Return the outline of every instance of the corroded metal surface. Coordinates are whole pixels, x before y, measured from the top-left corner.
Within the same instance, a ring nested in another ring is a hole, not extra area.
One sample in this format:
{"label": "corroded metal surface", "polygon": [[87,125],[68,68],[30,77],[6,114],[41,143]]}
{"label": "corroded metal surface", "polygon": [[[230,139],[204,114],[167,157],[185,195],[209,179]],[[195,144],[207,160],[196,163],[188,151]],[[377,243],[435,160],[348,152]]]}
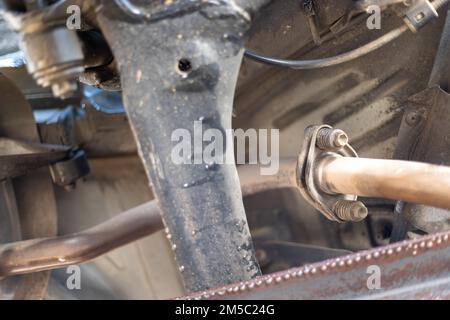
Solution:
{"label": "corroded metal surface", "polygon": [[0,278],[9,276],[59,268],[89,261],[101,255],[119,247],[144,237],[162,229],[162,224],[157,203],[153,201],[127,211],[120,215],[94,227],[76,234],[59,237],[33,239],[0,246]]}
{"label": "corroded metal surface", "polygon": [[243,165],[238,167],[238,173],[241,184],[243,196],[246,196],[270,190],[284,188],[297,188],[297,158],[292,158],[290,159],[281,159],[279,165],[279,169],[276,174],[270,175],[261,175],[261,166],[257,165]]}
{"label": "corroded metal surface", "polygon": [[[151,201],[123,213],[118,216],[86,230],[75,234],[48,238],[41,238],[4,244],[0,245],[0,278],[46,270],[51,270],[70,265],[87,262],[114,249],[142,238],[163,229],[163,224],[160,217],[160,211],[156,201]],[[242,186],[243,194],[247,195],[261,191],[292,186],[288,182],[290,177],[295,180],[296,161],[285,161],[278,175],[272,176],[259,176],[259,166],[241,166],[239,170]],[[167,234],[169,241],[172,235]]]}
{"label": "corroded metal surface", "polygon": [[[13,243],[0,246],[0,278],[14,275],[59,268],[67,265],[86,262],[113,249],[151,234],[163,228],[160,216],[160,212],[156,201],[152,201],[130,210],[117,217],[85,231],[72,235],[60,237],[37,239]],[[260,176],[258,172],[258,166],[239,166],[239,173],[243,194],[247,195],[262,191],[289,187],[296,188],[297,164],[295,159],[282,161],[278,175],[270,176]],[[356,170],[362,174],[371,171],[367,168],[361,171],[361,166],[355,165],[347,165],[347,161],[357,160],[359,164],[363,164],[367,161],[374,161],[387,171],[384,176],[397,170],[387,170],[390,164],[400,164],[405,172],[412,166],[436,167],[447,172],[450,168],[409,162],[386,160],[376,160],[349,158],[340,158],[344,163],[346,170]],[[442,190],[436,193],[442,201],[446,201],[446,196],[442,195],[444,189],[445,175],[442,174],[431,181],[443,181],[437,184]],[[396,179],[382,179],[383,188],[373,188],[374,190],[391,188],[397,184]],[[407,191],[415,187],[423,185],[411,182],[399,189]],[[365,184],[375,186],[376,179],[369,179],[365,178],[360,181],[367,180],[371,182]],[[416,174],[411,175],[415,179],[421,175]],[[169,232],[166,237],[171,240],[172,236]],[[339,180],[330,180],[343,182],[345,177]],[[348,190],[338,189],[343,192],[348,192]],[[394,196],[399,193],[391,191]],[[356,187],[361,183],[355,183]],[[368,176],[363,174],[363,178]]]}
{"label": "corroded metal surface", "polygon": [[[358,253],[265,276],[259,277],[250,281],[242,282],[209,291],[198,293],[180,299],[350,299],[450,299],[450,233],[442,233]],[[376,266],[380,268],[380,289],[369,289],[368,282],[371,275],[371,266]]]}
{"label": "corroded metal surface", "polygon": [[353,194],[361,196],[382,198],[396,200],[401,200],[428,205],[440,208],[450,208],[450,199],[448,195],[450,191],[450,167],[410,161],[351,158],[327,157],[317,167],[317,179],[322,190],[333,193]]}
{"label": "corroded metal surface", "polygon": [[[123,13],[105,4],[98,13],[99,26],[111,47],[120,69],[124,104],[138,144],[138,148],[154,192],[161,209],[164,225],[186,288],[192,292],[252,278],[261,273],[256,261],[243,203],[236,167],[220,161],[175,164],[171,157],[173,149],[171,138],[176,129],[185,129],[191,136],[195,135],[194,122],[199,121],[202,127],[225,132],[232,128],[231,122],[234,93],[242,59],[245,36],[251,24],[251,14],[259,9],[266,1],[219,1],[210,6],[208,2],[202,2],[201,9],[191,12],[182,10],[191,6],[192,1],[180,0],[169,6],[156,6],[157,12],[167,13],[168,8],[174,8],[176,14],[169,20],[131,22]],[[224,160],[233,158],[232,141],[224,141]],[[152,11],[156,8],[149,3],[139,9],[143,13]],[[201,152],[193,149],[192,160],[201,156]]]}

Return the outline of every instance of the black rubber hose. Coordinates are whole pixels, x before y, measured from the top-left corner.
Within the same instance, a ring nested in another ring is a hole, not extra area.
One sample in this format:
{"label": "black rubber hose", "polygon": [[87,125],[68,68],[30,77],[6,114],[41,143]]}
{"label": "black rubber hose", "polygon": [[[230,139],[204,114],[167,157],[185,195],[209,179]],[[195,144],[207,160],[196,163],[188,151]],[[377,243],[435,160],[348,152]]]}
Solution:
{"label": "black rubber hose", "polygon": [[277,66],[288,67],[294,69],[301,70],[321,68],[328,67],[344,63],[356,59],[376,50],[402,35],[408,28],[406,25],[395,29],[389,32],[377,39],[363,46],[351,51],[335,56],[326,58],[310,60],[288,60],[269,57],[258,54],[250,50],[246,50],[245,55],[246,57],[256,61]]}

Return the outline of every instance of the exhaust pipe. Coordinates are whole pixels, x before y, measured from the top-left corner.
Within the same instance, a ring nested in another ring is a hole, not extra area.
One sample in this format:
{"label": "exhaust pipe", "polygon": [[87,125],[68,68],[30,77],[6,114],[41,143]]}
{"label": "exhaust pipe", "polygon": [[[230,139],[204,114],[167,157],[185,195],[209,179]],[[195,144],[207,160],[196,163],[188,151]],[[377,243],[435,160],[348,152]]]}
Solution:
{"label": "exhaust pipe", "polygon": [[[331,143],[333,139],[337,141],[343,141],[342,131],[338,134],[328,131],[324,134],[316,134],[325,127],[318,127],[307,136],[320,139],[306,141],[304,151],[298,159],[281,160],[279,174],[272,176],[259,176],[259,166],[242,166],[238,168],[243,194],[247,195],[279,188],[298,188],[310,203],[332,220],[340,222],[349,221],[359,221],[367,215],[367,210],[362,203],[356,201],[356,196],[376,197],[418,203],[441,208],[450,209],[450,167],[406,161],[356,158],[344,156],[345,152],[335,150],[347,146]],[[86,262],[110,251],[161,230],[163,226],[156,201],[151,201],[136,208],[131,209],[104,223],[77,234],[59,237],[36,239],[0,245],[0,278],[16,275],[59,268],[69,265]],[[312,160],[313,150],[318,151]],[[335,148],[334,152],[330,152],[329,148]],[[333,216],[329,217],[330,211]]]}
{"label": "exhaust pipe", "polygon": [[349,158],[330,156],[323,159],[317,168],[317,178],[320,188],[324,191],[331,194],[347,194],[396,200],[401,200],[412,203],[422,204],[445,209],[450,209],[450,167],[407,161],[387,160],[356,158]]}

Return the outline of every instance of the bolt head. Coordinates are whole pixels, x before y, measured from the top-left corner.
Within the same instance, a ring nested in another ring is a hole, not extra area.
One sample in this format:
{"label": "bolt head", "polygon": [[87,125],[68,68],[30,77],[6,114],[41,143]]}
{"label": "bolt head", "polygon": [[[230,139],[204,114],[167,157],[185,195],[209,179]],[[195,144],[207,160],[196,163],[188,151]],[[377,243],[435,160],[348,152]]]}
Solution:
{"label": "bolt head", "polygon": [[413,127],[419,124],[421,120],[421,115],[419,112],[415,111],[412,111],[407,114],[405,119],[407,124],[412,127]]}

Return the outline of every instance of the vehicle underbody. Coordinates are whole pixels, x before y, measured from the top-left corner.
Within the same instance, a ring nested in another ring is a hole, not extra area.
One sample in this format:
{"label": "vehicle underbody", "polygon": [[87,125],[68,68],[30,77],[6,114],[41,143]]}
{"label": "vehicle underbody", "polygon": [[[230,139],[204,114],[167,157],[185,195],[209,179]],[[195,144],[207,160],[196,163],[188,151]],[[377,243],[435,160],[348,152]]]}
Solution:
{"label": "vehicle underbody", "polygon": [[[262,299],[443,299],[450,298],[450,43],[449,1],[329,0],[152,0],[1,0],[0,35],[0,299]],[[174,134],[179,128],[190,134],[193,150],[180,164],[173,161]],[[232,131],[257,132],[244,137],[244,156],[237,143],[232,140],[204,139],[208,130],[226,135]],[[66,287],[71,265],[81,267],[81,291]],[[368,267],[381,267],[381,288],[368,287]],[[223,149],[212,156],[213,161],[196,160],[211,142]],[[269,169],[274,159],[279,158],[276,172],[261,174]],[[252,159],[252,141],[257,145],[257,159]],[[260,140],[267,139],[271,142],[262,151]],[[379,8],[380,27],[374,23]],[[76,26],[78,12],[82,23]],[[233,160],[220,163],[221,157]]]}

